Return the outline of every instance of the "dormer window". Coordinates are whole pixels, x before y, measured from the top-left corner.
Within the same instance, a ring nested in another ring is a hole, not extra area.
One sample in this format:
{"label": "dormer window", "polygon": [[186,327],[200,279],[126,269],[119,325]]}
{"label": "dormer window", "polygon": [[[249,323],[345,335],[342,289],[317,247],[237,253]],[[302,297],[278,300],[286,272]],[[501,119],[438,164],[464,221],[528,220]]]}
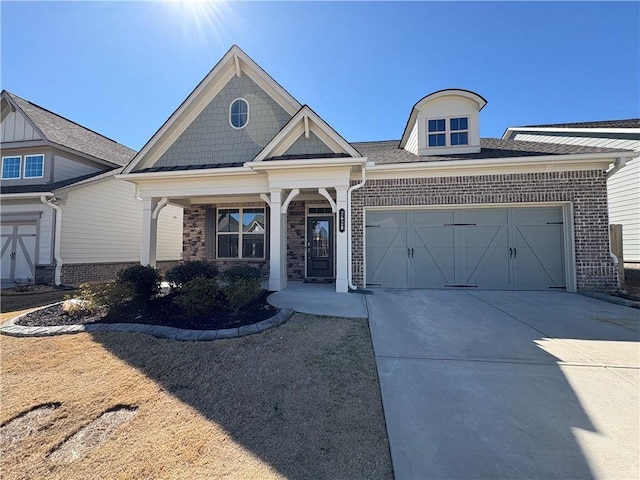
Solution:
{"label": "dormer window", "polygon": [[450,145],[454,146],[459,145],[468,145],[468,117],[461,117],[459,118],[451,118],[450,121]]}
{"label": "dormer window", "polygon": [[[428,135],[428,148],[437,147],[469,145],[468,124],[468,117],[453,117],[455,118],[429,119],[427,123]],[[447,138],[449,138],[449,142],[447,144]]]}
{"label": "dormer window", "polygon": [[231,103],[229,110],[229,120],[232,127],[236,129],[241,129],[245,127],[248,122],[249,114],[249,106],[247,101],[242,98],[238,98]]}

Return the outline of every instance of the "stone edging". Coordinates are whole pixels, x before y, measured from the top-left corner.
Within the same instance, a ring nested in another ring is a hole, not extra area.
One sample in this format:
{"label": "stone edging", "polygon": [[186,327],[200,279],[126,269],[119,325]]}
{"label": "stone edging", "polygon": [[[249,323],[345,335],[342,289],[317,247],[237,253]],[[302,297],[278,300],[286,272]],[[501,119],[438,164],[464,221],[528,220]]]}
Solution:
{"label": "stone edging", "polygon": [[17,337],[39,337],[87,332],[121,332],[144,333],[158,338],[185,341],[207,341],[228,338],[235,338],[258,333],[278,326],[286,322],[294,312],[288,309],[281,309],[276,315],[257,323],[234,328],[214,330],[189,330],[166,326],[130,323],[97,323],[57,326],[27,326],[15,325],[16,321],[26,314],[26,313],[0,324],[0,334]]}

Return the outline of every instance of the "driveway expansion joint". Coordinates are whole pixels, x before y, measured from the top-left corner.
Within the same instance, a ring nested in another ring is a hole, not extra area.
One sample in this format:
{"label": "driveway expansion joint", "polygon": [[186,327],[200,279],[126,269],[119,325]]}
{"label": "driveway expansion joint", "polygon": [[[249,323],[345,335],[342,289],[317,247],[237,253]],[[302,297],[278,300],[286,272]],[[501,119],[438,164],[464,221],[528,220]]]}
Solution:
{"label": "driveway expansion joint", "polygon": [[292,315],[294,310],[282,309],[276,315],[257,323],[235,328],[212,330],[193,330],[157,325],[130,323],[99,323],[53,326],[24,326],[14,323],[27,314],[26,313],[0,324],[0,334],[17,337],[38,337],[79,333],[106,332],[142,333],[159,338],[183,341],[209,341],[226,338],[236,338],[259,333],[284,324]]}

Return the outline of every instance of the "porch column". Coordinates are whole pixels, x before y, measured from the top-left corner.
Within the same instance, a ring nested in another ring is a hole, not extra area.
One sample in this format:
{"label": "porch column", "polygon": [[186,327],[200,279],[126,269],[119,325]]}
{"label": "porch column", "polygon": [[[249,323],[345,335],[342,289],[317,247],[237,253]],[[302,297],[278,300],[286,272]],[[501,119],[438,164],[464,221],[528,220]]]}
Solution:
{"label": "porch column", "polygon": [[157,234],[157,218],[153,218],[153,213],[158,203],[158,198],[143,198],[142,201],[143,221],[141,249],[141,257],[140,261],[141,265],[148,265],[154,267],[156,266]]}
{"label": "porch column", "polygon": [[283,244],[286,249],[286,235],[283,236],[283,224],[286,224],[285,218],[282,212],[282,190],[278,189],[270,191],[270,227],[269,231],[270,239],[270,251],[269,291],[279,291],[286,288],[286,269],[283,270],[283,263],[286,259],[286,252],[283,256]]}
{"label": "porch column", "polygon": [[[348,237],[347,232],[349,225],[350,219],[347,218],[347,187],[336,187],[336,279],[336,292],[340,293],[344,293],[348,292],[348,269],[351,268],[348,264]],[[341,216],[343,216],[344,221],[341,223]],[[341,226],[345,227],[341,232]]]}

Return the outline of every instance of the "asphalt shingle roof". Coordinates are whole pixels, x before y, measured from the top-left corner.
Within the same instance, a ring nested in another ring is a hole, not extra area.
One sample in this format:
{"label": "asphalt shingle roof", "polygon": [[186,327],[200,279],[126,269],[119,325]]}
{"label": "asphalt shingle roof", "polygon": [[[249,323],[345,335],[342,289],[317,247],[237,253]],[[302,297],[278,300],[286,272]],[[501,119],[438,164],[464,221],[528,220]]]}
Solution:
{"label": "asphalt shingle roof", "polygon": [[494,138],[484,138],[480,140],[481,146],[481,151],[477,153],[459,154],[434,156],[418,156],[403,149],[398,148],[400,140],[351,143],[361,154],[377,164],[410,163],[417,162],[484,159],[497,158],[507,158],[537,156],[560,155],[619,152],[619,149],[589,147],[578,145],[552,144],[548,143],[505,140]]}
{"label": "asphalt shingle roof", "polygon": [[[633,118],[631,119],[585,122],[566,123],[537,125],[528,125],[529,128],[543,128],[547,127],[552,128],[640,128],[640,118]],[[513,127],[517,129],[519,127]]]}
{"label": "asphalt shingle roof", "polygon": [[19,97],[14,94],[7,92],[10,97],[48,141],[120,166],[125,166],[136,155],[135,151],[106,137],[39,106]]}

